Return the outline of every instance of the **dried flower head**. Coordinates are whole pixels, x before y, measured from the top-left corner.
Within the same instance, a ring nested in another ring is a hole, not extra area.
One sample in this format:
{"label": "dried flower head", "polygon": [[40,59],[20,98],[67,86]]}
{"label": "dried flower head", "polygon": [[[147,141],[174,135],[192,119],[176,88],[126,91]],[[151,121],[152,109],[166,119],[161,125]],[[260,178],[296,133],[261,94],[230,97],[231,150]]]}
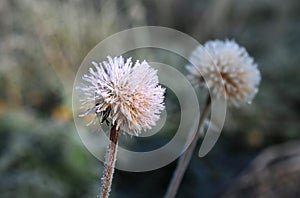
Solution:
{"label": "dried flower head", "polygon": [[81,116],[94,115],[93,124],[98,118],[102,124],[104,122],[114,125],[116,125],[117,129],[132,135],[138,135],[142,130],[149,129],[156,124],[156,122],[160,117],[160,113],[164,108],[164,104],[163,102],[165,89],[160,86],[158,80],[157,71],[149,66],[145,60],[141,63],[137,60],[133,67],[133,64],[130,57],[125,62],[122,56],[113,58],[108,57],[108,62],[104,61],[101,63],[92,62],[96,70],[95,72],[93,68],[89,68],[89,73],[84,75],[82,79],[88,83],[76,88],[82,92],[81,105],[84,112]]}
{"label": "dried flower head", "polygon": [[[190,57],[191,62],[196,63],[196,65],[187,65],[187,69],[190,73],[189,77],[198,84],[203,85],[207,85],[213,97],[219,98],[224,96],[224,91],[230,106],[231,105],[238,106],[246,103],[250,103],[258,91],[258,86],[261,79],[260,73],[257,66],[247,52],[244,47],[239,46],[235,41],[231,40],[222,41],[218,40],[213,41],[209,41],[204,44],[204,49],[200,46],[193,51]],[[219,78],[220,74],[222,78]]]}

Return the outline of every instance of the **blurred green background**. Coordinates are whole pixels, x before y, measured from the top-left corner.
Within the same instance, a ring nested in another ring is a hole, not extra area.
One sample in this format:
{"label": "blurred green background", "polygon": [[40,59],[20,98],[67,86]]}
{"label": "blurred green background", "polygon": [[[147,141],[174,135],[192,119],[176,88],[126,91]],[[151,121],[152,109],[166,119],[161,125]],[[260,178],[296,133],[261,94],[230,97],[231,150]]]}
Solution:
{"label": "blurred green background", "polygon": [[[72,87],[76,72],[81,62],[88,52],[99,42],[111,34],[133,27],[147,25],[167,26],[191,35],[201,43],[211,39],[234,39],[248,50],[258,64],[262,75],[260,90],[252,105],[237,109],[230,109],[227,114],[226,123],[221,136],[213,150],[204,158],[194,156],[184,178],[178,196],[183,198],[204,197],[300,197],[300,140],[300,72],[299,68],[300,56],[300,4],[298,0],[214,0],[210,1],[198,0],[127,0],[93,1],[67,0],[0,0],[0,186],[0,197],[96,197],[102,170],[102,163],[89,153],[81,142],[74,125],[71,106]],[[165,191],[177,162],[173,163],[163,168],[145,173],[134,173],[116,170],[111,197],[162,197]],[[175,119],[169,122],[166,131],[158,139],[163,142],[169,138]],[[170,101],[176,103],[176,97],[170,97]]]}

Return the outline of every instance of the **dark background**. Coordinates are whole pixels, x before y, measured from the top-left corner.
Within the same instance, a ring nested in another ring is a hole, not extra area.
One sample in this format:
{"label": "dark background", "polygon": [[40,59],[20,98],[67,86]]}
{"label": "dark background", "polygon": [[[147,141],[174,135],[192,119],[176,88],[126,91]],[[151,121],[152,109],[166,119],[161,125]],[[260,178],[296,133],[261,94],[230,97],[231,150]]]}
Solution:
{"label": "dark background", "polygon": [[[296,197],[300,197],[300,169],[299,150],[300,124],[300,72],[299,68],[300,56],[300,3],[296,0],[214,0],[210,1],[184,0],[119,1],[39,0],[1,0],[0,5],[0,165],[0,197],[96,197],[102,170],[102,163],[87,151],[81,142],[74,125],[71,106],[72,87],[77,69],[85,56],[96,44],[111,34],[133,27],[147,25],[166,26],[189,34],[201,43],[213,39],[234,39],[248,50],[249,54],[256,60],[262,75],[262,79],[259,92],[252,104],[238,109],[228,109],[226,123],[221,136],[213,150],[204,158],[194,156],[183,180],[178,197]],[[136,173],[116,171],[111,197],[162,197],[176,165],[175,162],[163,168],[145,173]],[[169,130],[158,139],[170,138]]]}

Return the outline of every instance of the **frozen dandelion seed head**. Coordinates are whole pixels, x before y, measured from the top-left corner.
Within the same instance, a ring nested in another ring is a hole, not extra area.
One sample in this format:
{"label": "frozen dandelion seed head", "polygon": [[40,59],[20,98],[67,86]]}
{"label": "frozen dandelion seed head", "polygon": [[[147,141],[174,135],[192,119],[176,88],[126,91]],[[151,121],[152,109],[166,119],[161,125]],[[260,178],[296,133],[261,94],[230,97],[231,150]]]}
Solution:
{"label": "frozen dandelion seed head", "polygon": [[113,58],[108,57],[108,61],[104,61],[101,63],[92,62],[94,67],[89,69],[88,73],[82,76],[84,83],[76,88],[81,92],[81,108],[83,112],[80,116],[84,117],[85,116],[91,115],[95,118],[90,122],[95,124],[98,120],[102,123],[105,122],[117,126],[118,129],[125,133],[132,135],[136,135],[140,134],[142,130],[150,129],[159,120],[161,111],[164,109],[164,95],[165,89],[159,85],[157,71],[149,66],[146,61],[140,62],[136,61],[134,65],[130,57],[125,61],[122,56]]}
{"label": "frozen dandelion seed head", "polygon": [[218,98],[224,96],[224,91],[229,105],[239,106],[246,103],[250,103],[258,91],[258,86],[261,79],[260,73],[252,57],[251,58],[245,49],[238,45],[235,41],[231,40],[219,41],[221,40],[216,40],[212,41],[209,41],[204,44],[204,49],[200,46],[193,51],[190,57],[190,61],[196,65],[187,65],[187,70],[190,72],[189,77],[196,83],[203,86],[207,86],[209,88],[211,96]]}

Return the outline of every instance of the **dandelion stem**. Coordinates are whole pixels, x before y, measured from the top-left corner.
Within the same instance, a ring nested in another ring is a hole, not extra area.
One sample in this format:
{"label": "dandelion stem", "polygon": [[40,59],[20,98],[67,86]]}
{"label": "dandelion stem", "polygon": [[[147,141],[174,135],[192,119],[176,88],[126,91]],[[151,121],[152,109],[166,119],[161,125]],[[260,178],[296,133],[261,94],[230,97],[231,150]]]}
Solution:
{"label": "dandelion stem", "polygon": [[165,198],[174,198],[176,195],[185,172],[192,157],[193,152],[196,146],[201,134],[201,130],[200,130],[203,124],[205,119],[207,116],[209,112],[211,101],[210,96],[208,96],[202,113],[199,121],[195,137],[187,149],[181,157],[179,158],[177,166],[173,174],[173,176],[169,185]]}
{"label": "dandelion stem", "polygon": [[111,128],[110,137],[110,143],[108,147],[105,159],[105,165],[101,182],[100,195],[99,193],[100,198],[108,198],[110,190],[111,190],[112,181],[115,167],[116,158],[118,142],[118,131],[115,125]]}

